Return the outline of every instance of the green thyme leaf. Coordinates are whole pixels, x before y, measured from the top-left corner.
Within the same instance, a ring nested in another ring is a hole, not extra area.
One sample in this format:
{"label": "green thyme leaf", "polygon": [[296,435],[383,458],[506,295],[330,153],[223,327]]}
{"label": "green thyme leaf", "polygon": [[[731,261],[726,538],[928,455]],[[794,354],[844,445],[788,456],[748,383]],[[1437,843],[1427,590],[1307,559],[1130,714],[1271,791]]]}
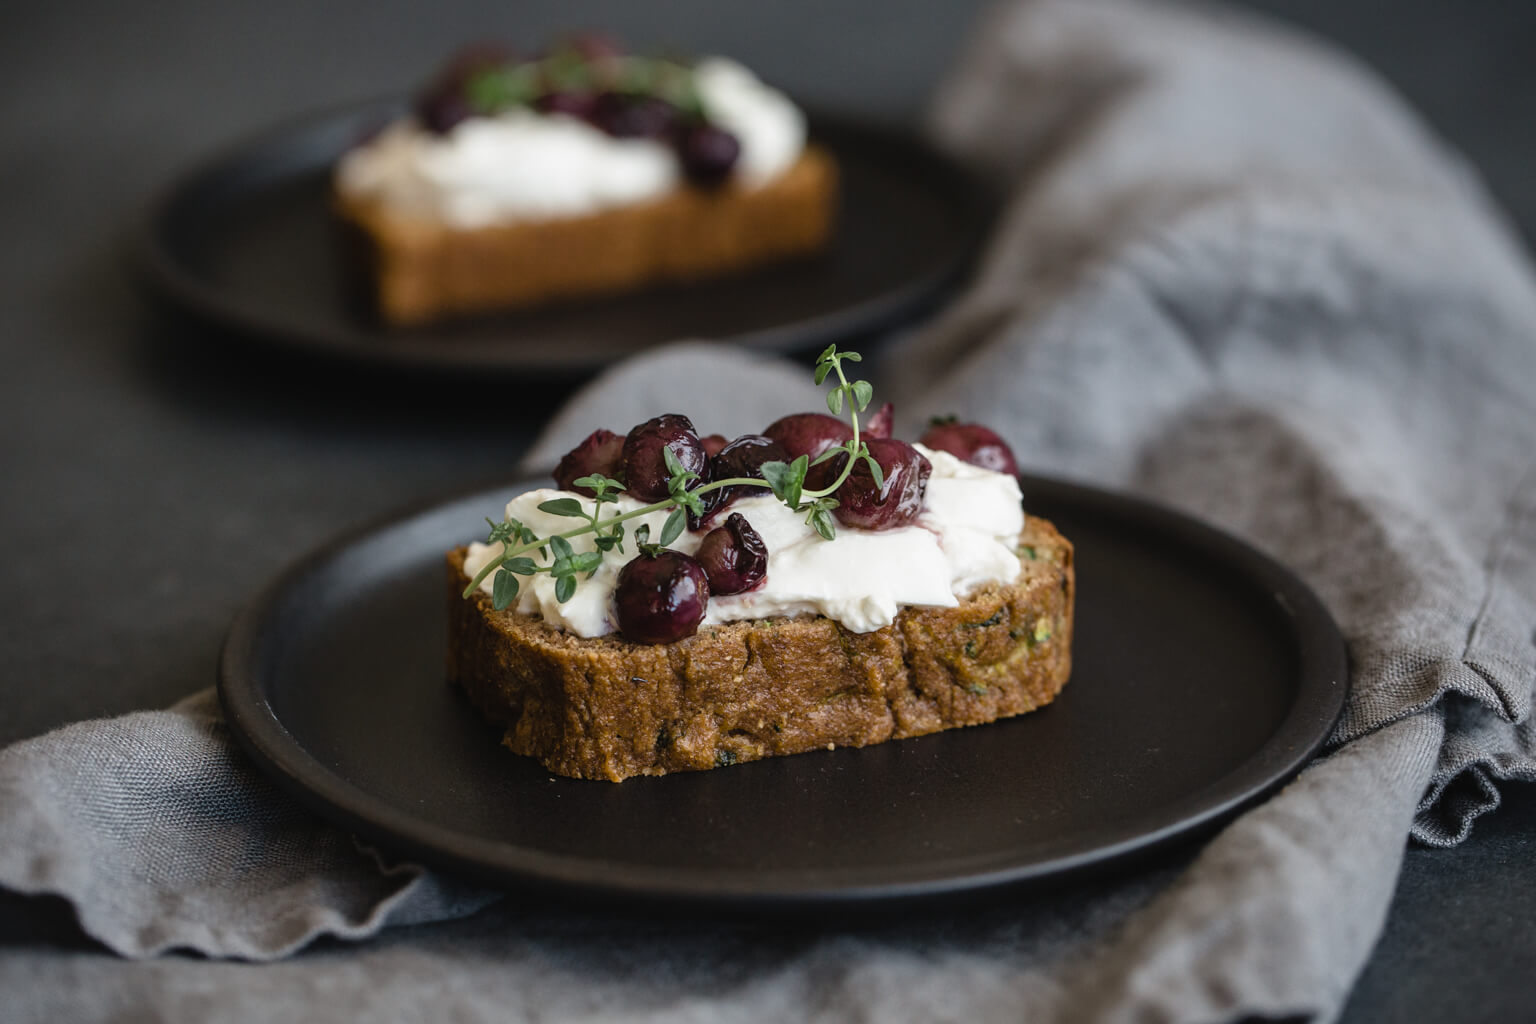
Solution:
{"label": "green thyme leaf", "polygon": [[569,600],[575,593],[577,588],[577,581],[573,575],[562,575],[556,579],[555,593],[557,601],[562,604]]}
{"label": "green thyme leaf", "polygon": [[852,384],[854,398],[859,411],[864,411],[872,401],[873,389],[871,384],[864,380],[856,380]]}
{"label": "green thyme leaf", "polygon": [[493,580],[493,607],[497,610],[503,610],[507,607],[516,599],[519,589],[519,582],[516,576],[504,567],[497,571]]}
{"label": "green thyme leaf", "polygon": [[633,536],[637,545],[645,545],[649,542],[650,528],[649,524],[641,523],[634,531]]}
{"label": "green thyme leaf", "polygon": [[569,563],[574,573],[587,572],[594,572],[601,566],[603,559],[601,552],[597,551],[592,551],[576,555],[569,559]]}
{"label": "green thyme leaf", "polygon": [[549,538],[549,542],[550,546],[554,552],[557,560],[570,558],[573,554],[573,548],[565,538],[556,535]]}
{"label": "green thyme leaf", "polygon": [[506,561],[502,568],[506,571],[522,575],[532,575],[538,571],[537,565],[531,558],[523,557],[516,557]]}
{"label": "green thyme leaf", "polygon": [[818,508],[812,511],[810,518],[810,524],[825,540],[834,540],[836,531],[834,518],[829,510],[822,508]]}
{"label": "green thyme leaf", "polygon": [[808,456],[802,455],[789,464],[779,461],[764,462],[758,469],[776,497],[792,507],[798,506],[805,475],[809,465]]}
{"label": "green thyme leaf", "polygon": [[826,397],[826,404],[833,415],[841,415],[844,403],[844,391],[841,387],[828,393]]}
{"label": "green thyme leaf", "polygon": [[662,450],[665,466],[671,477],[675,478],[682,475],[686,475],[688,471],[683,466],[671,447],[664,445]]}
{"label": "green thyme leaf", "polygon": [[814,374],[814,383],[819,386],[823,384],[827,376],[831,373],[834,365],[830,362],[824,362],[817,365]]}
{"label": "green thyme leaf", "polygon": [[840,354],[841,359],[851,362],[859,362],[863,359],[858,352],[850,351],[841,353]]}
{"label": "green thyme leaf", "polygon": [[874,482],[877,489],[883,488],[884,482],[883,471],[878,461],[871,455],[866,452],[864,458],[870,470]]}
{"label": "green thyme leaf", "polygon": [[598,499],[602,500],[609,495],[620,492],[624,489],[623,482],[600,474],[592,474],[573,480],[573,486],[585,488],[595,492]]}
{"label": "green thyme leaf", "polygon": [[586,513],[580,501],[573,498],[561,498],[544,502],[537,506],[539,510],[553,515],[567,517],[586,517]]}
{"label": "green thyme leaf", "polygon": [[836,343],[830,345],[818,356],[817,360],[818,364],[828,361],[836,354]]}
{"label": "green thyme leaf", "polygon": [[486,517],[486,521],[491,527],[487,543],[491,544],[500,543],[506,543],[512,539],[515,533],[514,524],[504,521],[498,524]]}
{"label": "green thyme leaf", "polygon": [[684,508],[680,507],[673,511],[664,524],[660,536],[660,545],[666,547],[673,543],[682,533],[686,524],[686,514]]}

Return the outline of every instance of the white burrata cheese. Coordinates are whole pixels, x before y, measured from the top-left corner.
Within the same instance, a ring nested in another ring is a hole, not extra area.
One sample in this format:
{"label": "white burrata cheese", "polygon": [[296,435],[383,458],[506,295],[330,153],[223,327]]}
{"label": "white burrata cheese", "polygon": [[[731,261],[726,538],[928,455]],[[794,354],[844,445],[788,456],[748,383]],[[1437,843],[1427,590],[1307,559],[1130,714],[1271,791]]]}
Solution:
{"label": "white burrata cheese", "polygon": [[[877,531],[839,527],[834,540],[823,539],[797,514],[769,495],[738,499],[728,510],[742,514],[761,536],[769,553],[766,581],[752,592],[710,598],[705,624],[784,616],[823,615],[856,632],[869,632],[891,624],[902,606],[952,607],[984,584],[1014,580],[1021,568],[1014,549],[1025,522],[1016,478],[970,465],[949,454],[915,446],[933,464],[922,512],[913,526]],[[632,541],[626,540],[624,553],[608,552],[594,577],[581,580],[574,596],[563,605],[554,598],[554,580],[545,573],[525,578],[515,608],[583,637],[601,636],[617,629],[612,597],[618,571],[636,553]],[[506,512],[542,537],[572,529],[579,521],[539,511],[538,505],[558,498],[575,497],[590,511],[591,500],[563,491],[542,488],[519,495],[508,504]],[[466,570],[472,577],[501,552],[501,546],[474,543],[466,559]],[[668,513],[659,510],[628,522],[626,537],[641,523],[649,523],[651,538],[658,538]],[[695,552],[704,534],[684,532],[670,547],[687,554]],[[644,504],[622,496],[617,506],[604,505],[604,517],[641,508]],[[570,539],[578,553],[596,549],[591,534]],[[481,588],[489,594],[493,583],[488,576]]]}

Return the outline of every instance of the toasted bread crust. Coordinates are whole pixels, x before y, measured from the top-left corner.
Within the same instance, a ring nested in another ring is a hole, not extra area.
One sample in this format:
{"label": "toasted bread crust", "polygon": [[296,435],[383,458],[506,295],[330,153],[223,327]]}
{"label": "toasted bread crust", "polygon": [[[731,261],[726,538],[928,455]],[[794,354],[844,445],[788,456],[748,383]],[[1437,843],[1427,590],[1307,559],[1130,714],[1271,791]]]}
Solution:
{"label": "toasted bread crust", "polygon": [[951,609],[908,607],[891,626],[869,633],[852,633],[829,618],[767,619],[704,627],[695,636],[667,645],[638,645],[613,636],[584,639],[550,626],[539,618],[495,609],[483,592],[464,600],[464,548],[448,553],[449,637],[447,675],[491,721],[506,727],[504,744],[561,775],[616,781],[632,776],[696,770],[838,746],[859,746],[987,722],[1036,709],[1052,701],[1070,675],[1075,581],[1072,546],[1048,521],[1031,516],[1019,540],[1024,570],[1015,582],[988,586]]}
{"label": "toasted bread crust", "polygon": [[837,170],[831,154],[813,145],[781,176],[756,189],[730,183],[714,190],[683,185],[663,197],[586,215],[519,222],[474,229],[456,229],[438,220],[402,215],[373,200],[336,192],[333,205],[345,226],[379,316],[389,324],[406,327],[452,316],[527,307],[560,300],[616,293],[671,281],[686,281],[724,274],[819,250],[829,236],[835,210]]}

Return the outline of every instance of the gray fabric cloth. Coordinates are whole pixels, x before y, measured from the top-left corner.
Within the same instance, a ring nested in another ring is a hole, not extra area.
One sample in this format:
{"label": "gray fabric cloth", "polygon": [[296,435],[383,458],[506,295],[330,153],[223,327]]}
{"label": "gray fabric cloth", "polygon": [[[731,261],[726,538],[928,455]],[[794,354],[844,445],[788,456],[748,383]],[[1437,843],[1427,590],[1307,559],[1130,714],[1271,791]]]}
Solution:
{"label": "gray fabric cloth", "polygon": [[[506,901],[463,918],[493,898],[412,867],[389,868],[285,803],[242,762],[205,697],[174,709],[72,726],[0,752],[0,885],[68,897],[89,933],[126,957],[186,948],[215,957],[286,960],[262,968],[168,957],[136,965],[94,954],[17,953],[0,964],[17,1019],[205,1018],[214,1004],[236,1019],[526,1019],[1235,1020],[1247,1015],[1333,1017],[1380,930],[1408,835],[1442,846],[1459,842],[1508,781],[1536,779],[1530,709],[1536,660],[1536,302],[1529,266],[1468,177],[1395,101],[1346,60],[1220,12],[1076,0],[1043,0],[1002,9],[979,32],[935,106],[931,128],[942,142],[1010,186],[1012,199],[975,283],[939,320],[901,340],[873,368],[882,397],[894,398],[907,433],[929,413],[964,412],[1009,436],[1026,468],[1134,490],[1194,512],[1242,535],[1301,572],[1333,610],[1350,643],[1352,695],[1329,754],[1268,802],[1234,822],[1190,861],[979,911],[858,930],[640,922],[583,914],[528,913]],[[594,426],[621,427],[669,406],[727,434],[819,401],[800,371],[742,353],[685,344],[620,365],[577,396],[527,458],[543,467]],[[296,949],[317,936],[372,936],[370,943]]]}

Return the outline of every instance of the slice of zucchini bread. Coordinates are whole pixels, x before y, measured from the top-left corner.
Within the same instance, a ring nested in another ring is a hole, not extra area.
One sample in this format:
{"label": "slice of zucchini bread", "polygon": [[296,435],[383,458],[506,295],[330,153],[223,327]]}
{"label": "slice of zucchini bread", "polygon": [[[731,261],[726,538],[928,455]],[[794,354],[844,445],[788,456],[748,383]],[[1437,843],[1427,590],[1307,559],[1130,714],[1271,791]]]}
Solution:
{"label": "slice of zucchini bread", "polygon": [[587,640],[552,627],[537,617],[495,609],[481,591],[465,600],[464,548],[448,552],[448,677],[489,720],[505,727],[504,745],[561,775],[606,780],[713,768],[769,757],[844,746],[861,746],[988,722],[1034,710],[1052,701],[1070,676],[1075,582],[1072,545],[1046,520],[1031,516],[1018,540],[1022,571],[1013,583],[989,585],[963,599],[957,608],[907,607],[890,627],[858,634],[825,617],[778,618],[705,626],[694,636],[664,645],[635,644],[612,635]]}

